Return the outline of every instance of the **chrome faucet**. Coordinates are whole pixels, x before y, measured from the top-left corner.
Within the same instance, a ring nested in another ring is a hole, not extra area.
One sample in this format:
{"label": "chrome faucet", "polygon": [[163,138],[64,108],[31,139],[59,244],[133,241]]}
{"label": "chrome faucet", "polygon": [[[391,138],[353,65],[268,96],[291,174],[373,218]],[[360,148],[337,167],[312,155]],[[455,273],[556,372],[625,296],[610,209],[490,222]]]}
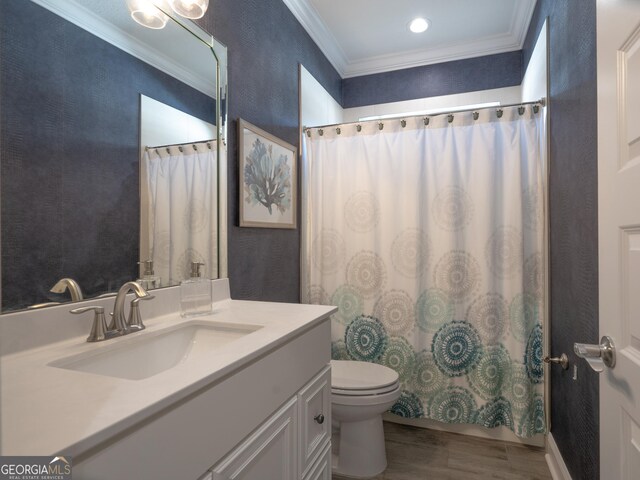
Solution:
{"label": "chrome faucet", "polygon": [[[90,335],[87,339],[87,342],[98,342],[130,333],[141,330],[145,328],[141,318],[138,304],[140,300],[150,300],[156,297],[152,296],[137,282],[130,281],[124,284],[118,291],[115,301],[111,324],[107,328],[103,306],[90,306],[77,308],[69,311],[74,314],[81,314],[90,311],[94,311],[94,318]],[[130,313],[128,320],[124,315],[124,305],[127,294],[132,291],[136,294],[136,298],[132,300]]]}
{"label": "chrome faucet", "polygon": [[109,330],[114,330],[124,334],[128,333],[132,330],[140,330],[144,328],[139,318],[134,319],[137,324],[142,325],[142,328],[139,326],[130,329],[125,313],[125,303],[126,295],[131,291],[135,293],[137,299],[149,300],[153,298],[139,283],[132,281],[123,284],[117,294],[114,305],[113,317],[109,326]]}
{"label": "chrome faucet", "polygon": [[74,279],[68,278],[61,278],[50,290],[50,292],[62,294],[68,289],[71,296],[71,300],[75,302],[83,300],[83,294],[79,285]]}

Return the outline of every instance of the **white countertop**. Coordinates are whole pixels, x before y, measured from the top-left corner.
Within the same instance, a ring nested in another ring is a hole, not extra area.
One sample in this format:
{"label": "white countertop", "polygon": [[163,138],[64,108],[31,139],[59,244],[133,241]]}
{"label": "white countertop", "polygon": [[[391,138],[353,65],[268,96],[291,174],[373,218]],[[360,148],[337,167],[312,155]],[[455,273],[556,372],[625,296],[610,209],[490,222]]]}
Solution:
{"label": "white countertop", "polygon": [[1,402],[0,410],[1,434],[0,455],[46,455],[63,454],[77,456],[205,386],[212,384],[263,354],[276,348],[306,330],[318,324],[335,311],[335,307],[228,300],[216,302],[213,315],[195,317],[198,322],[207,322],[260,325],[264,327],[231,343],[209,351],[195,358],[189,358],[170,369],[143,380],[130,380],[52,367],[50,363],[63,358],[103,348],[110,348],[120,342],[127,342],[194,319],[181,317],[175,312],[146,321],[147,330],[99,343],[86,343],[86,335],[3,356],[0,360]]}

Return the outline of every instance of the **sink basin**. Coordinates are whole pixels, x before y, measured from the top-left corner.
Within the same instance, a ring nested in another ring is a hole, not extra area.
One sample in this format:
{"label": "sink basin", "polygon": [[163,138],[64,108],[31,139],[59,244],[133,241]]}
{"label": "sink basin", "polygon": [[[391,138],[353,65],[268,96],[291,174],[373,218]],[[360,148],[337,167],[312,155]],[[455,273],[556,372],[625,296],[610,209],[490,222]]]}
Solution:
{"label": "sink basin", "polygon": [[256,325],[216,323],[193,321],[151,333],[132,334],[110,347],[104,347],[95,352],[91,351],[58,360],[48,364],[53,367],[131,380],[145,379],[167,370],[199,354],[228,344],[261,328]]}

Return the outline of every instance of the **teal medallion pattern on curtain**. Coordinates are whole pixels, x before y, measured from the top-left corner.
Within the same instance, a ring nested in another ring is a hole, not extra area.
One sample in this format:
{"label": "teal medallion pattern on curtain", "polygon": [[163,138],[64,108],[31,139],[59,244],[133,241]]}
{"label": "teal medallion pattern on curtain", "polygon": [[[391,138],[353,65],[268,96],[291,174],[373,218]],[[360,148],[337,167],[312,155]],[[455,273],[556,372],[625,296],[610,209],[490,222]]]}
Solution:
{"label": "teal medallion pattern on curtain", "polygon": [[446,116],[432,116],[426,129],[422,118],[407,118],[403,126],[399,120],[388,120],[381,131],[377,122],[341,126],[339,134],[327,128],[321,137],[314,128],[304,141],[307,198],[303,236],[302,302],[336,305],[339,309],[332,317],[332,359],[374,362],[391,368],[399,373],[401,396],[390,412],[405,418],[428,418],[447,423],[472,423],[488,428],[505,427],[523,438],[546,432],[544,405],[543,330],[545,279],[543,134],[542,115],[529,108],[521,116],[516,108],[504,108],[501,119],[490,109],[480,110],[477,120],[472,113],[456,113],[450,124]]}

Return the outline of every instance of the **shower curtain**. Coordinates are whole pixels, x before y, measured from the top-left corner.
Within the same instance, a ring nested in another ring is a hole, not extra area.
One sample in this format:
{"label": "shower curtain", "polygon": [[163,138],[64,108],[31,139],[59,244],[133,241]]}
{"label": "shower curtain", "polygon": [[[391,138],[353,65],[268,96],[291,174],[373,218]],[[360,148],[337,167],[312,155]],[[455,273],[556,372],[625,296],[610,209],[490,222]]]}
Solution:
{"label": "shower curtain", "polygon": [[538,107],[491,109],[431,117],[309,129],[303,139],[304,211],[302,286],[302,302],[337,305],[339,310],[332,318],[332,358],[381,363],[399,372],[402,395],[391,411],[403,417],[424,417],[448,423],[470,423],[489,427],[506,426],[523,438],[546,431],[543,400],[542,327],[545,276],[543,116]]}
{"label": "shower curtain", "polygon": [[190,276],[191,262],[205,263],[201,270],[203,277],[210,278],[217,273],[217,195],[217,165],[216,142],[212,140],[194,144],[147,149],[144,156],[149,210],[148,230],[149,259],[154,262],[155,274],[160,277],[162,286],[174,285]]}

